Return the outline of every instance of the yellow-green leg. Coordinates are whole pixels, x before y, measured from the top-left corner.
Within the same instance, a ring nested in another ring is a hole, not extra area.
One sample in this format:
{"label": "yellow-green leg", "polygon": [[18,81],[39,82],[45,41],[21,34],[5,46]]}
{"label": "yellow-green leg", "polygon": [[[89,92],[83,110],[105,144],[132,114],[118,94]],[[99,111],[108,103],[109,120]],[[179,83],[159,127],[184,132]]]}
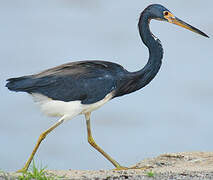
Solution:
{"label": "yellow-green leg", "polygon": [[92,136],[90,122],[90,117],[91,113],[89,112],[90,113],[86,113],[85,116],[86,120],[87,128],[88,141],[91,146],[92,146],[98,151],[107,159],[114,165],[117,170],[128,169],[128,168],[122,166],[116,161],[112,158],[97,145]]}
{"label": "yellow-green leg", "polygon": [[22,169],[21,169],[16,172],[25,172],[27,171],[32,160],[39,147],[41,143],[49,133],[57,127],[64,122],[64,118],[63,116],[60,120],[48,129],[45,131],[40,135],[38,140],[29,158]]}

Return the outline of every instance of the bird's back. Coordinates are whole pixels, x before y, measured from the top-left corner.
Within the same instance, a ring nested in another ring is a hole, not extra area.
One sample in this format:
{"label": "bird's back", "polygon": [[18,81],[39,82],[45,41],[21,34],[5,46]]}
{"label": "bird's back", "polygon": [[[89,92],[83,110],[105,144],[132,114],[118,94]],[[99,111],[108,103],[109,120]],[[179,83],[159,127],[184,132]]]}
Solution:
{"label": "bird's back", "polygon": [[66,102],[74,101],[79,100],[84,104],[90,104],[98,101],[104,98],[108,94],[113,91],[116,87],[118,79],[127,71],[121,66],[115,63],[104,61],[79,61],[61,65],[44,71],[40,73],[34,75],[26,76],[15,78],[8,79],[7,87],[13,91],[21,91],[26,92],[31,94],[36,93],[46,96],[54,100],[58,100]]}

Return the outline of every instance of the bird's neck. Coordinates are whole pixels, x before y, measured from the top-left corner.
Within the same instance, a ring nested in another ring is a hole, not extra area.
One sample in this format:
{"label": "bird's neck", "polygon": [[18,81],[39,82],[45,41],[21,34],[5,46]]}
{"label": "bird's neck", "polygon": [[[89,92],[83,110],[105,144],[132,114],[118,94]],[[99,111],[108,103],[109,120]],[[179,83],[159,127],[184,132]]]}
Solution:
{"label": "bird's neck", "polygon": [[155,37],[151,32],[150,29],[149,24],[151,20],[146,13],[144,11],[140,17],[138,25],[140,35],[143,42],[147,47],[149,50],[149,58],[147,64],[140,70],[136,72],[133,72],[132,75],[134,79],[138,79],[137,85],[135,88],[135,90],[137,90],[145,86],[152,81],[153,78],[155,77],[159,70],[161,66],[163,55],[163,49],[160,40]]}
{"label": "bird's neck", "polygon": [[143,12],[140,18],[138,26],[139,26],[139,32],[143,42],[148,48],[149,50],[149,58],[147,64],[140,70],[135,72],[127,73],[123,81],[121,81],[119,89],[116,93],[115,97],[130,93],[138,90],[142,88],[152,81],[153,78],[155,77],[159,70],[161,66],[161,61],[163,57],[163,50],[162,46],[160,42],[151,32],[149,27],[149,23],[151,19],[149,18],[148,13],[146,16],[146,12]]}

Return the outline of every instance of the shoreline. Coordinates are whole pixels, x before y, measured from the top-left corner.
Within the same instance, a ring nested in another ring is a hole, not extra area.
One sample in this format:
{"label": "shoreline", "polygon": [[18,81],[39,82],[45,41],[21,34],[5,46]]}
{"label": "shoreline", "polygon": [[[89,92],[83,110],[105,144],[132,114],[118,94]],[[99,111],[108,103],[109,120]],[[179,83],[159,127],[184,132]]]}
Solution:
{"label": "shoreline", "polygon": [[[163,154],[157,157],[146,159],[134,165],[139,169],[117,170],[47,170],[47,173],[56,175],[58,177],[65,177],[61,179],[67,179],[78,180],[82,179],[87,180],[85,179],[92,180],[116,180],[131,179],[138,180],[136,179],[149,180],[151,179],[156,180],[174,180],[179,179],[194,180],[203,179],[208,180],[213,179],[213,152],[185,152],[181,153],[173,153]],[[20,174],[18,173],[7,173],[9,179],[17,179]],[[6,177],[2,176],[2,173],[0,173],[0,180],[6,180]],[[152,172],[151,176],[148,175]]]}

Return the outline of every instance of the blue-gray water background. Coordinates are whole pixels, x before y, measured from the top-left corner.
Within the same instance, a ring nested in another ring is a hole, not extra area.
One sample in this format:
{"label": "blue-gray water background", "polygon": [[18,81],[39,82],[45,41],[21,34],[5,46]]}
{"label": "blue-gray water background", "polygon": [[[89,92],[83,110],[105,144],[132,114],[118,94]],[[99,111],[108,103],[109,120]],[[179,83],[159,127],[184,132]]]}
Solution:
{"label": "blue-gray water background", "polygon": [[[139,38],[137,27],[138,18],[141,11],[151,3],[162,3],[180,18],[206,32],[209,36],[213,38],[212,0],[199,1],[187,0],[166,1],[160,0],[146,1],[138,0],[131,1],[115,0],[22,0],[16,1],[12,0],[0,1],[0,50],[0,96],[1,102],[0,107],[0,169],[7,170],[15,170],[22,167],[29,156],[40,133],[54,123],[56,119],[43,116],[32,100],[30,96],[25,93],[17,93],[9,92],[4,86],[7,78],[36,73],[42,70],[71,61],[91,59],[99,59],[112,61],[121,64],[130,71],[135,71],[144,66],[148,58],[148,51]],[[93,134],[98,144],[118,161],[125,166],[131,165],[145,158],[168,152],[189,151],[213,151],[213,145],[213,47],[212,38],[208,39],[191,32],[165,22],[152,21],[151,30],[161,41],[165,50],[162,68],[156,78],[145,88],[135,93],[113,100],[92,114],[92,124]],[[51,169],[97,169],[112,168],[111,164],[87,144],[85,120],[83,116],[79,116],[57,128],[54,132],[50,134],[42,144],[35,158],[36,163],[41,163]]]}

